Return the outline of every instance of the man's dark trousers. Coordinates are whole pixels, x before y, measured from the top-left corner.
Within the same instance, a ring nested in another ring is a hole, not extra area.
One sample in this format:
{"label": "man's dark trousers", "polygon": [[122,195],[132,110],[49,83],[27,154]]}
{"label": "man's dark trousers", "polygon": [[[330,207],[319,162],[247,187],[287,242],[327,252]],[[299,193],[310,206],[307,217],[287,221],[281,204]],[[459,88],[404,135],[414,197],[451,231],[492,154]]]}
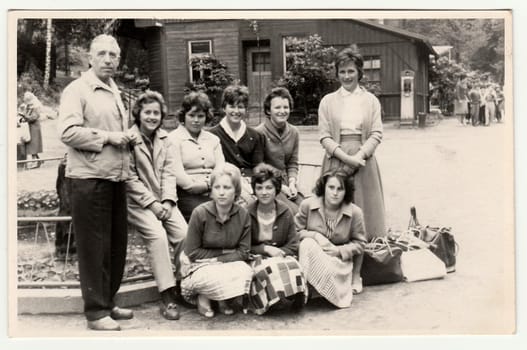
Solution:
{"label": "man's dark trousers", "polygon": [[127,240],[127,216],[126,187],[125,182],[116,182],[100,179],[71,179],[71,192],[72,218],[77,241],[77,253],[78,257],[81,289],[84,302],[84,310],[87,320],[92,321],[110,315],[111,310],[114,306],[114,297],[118,290],[122,280],[126,258]]}

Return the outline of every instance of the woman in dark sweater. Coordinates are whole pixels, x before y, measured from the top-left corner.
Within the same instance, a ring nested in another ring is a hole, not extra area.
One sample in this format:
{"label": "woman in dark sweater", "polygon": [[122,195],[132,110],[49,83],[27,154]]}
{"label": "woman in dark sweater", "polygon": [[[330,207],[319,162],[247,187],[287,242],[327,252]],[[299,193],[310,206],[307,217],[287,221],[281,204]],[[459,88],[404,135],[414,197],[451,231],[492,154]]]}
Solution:
{"label": "woman in dark sweater", "polygon": [[193,212],[190,219],[184,251],[181,257],[181,273],[183,277],[181,285],[183,297],[193,304],[197,301],[199,313],[208,318],[215,316],[210,304],[210,300],[218,301],[219,311],[226,315],[234,314],[233,310],[228,303],[230,299],[248,294],[250,282],[252,278],[252,270],[249,265],[244,262],[248,257],[251,241],[249,216],[246,210],[235,203],[241,190],[239,169],[231,164],[227,163],[213,170],[211,177],[211,201],[199,205]]}
{"label": "woman in dark sweater", "polygon": [[279,302],[286,303],[293,301],[293,305],[297,307],[303,306],[307,300],[308,293],[306,281],[300,265],[296,259],[299,242],[293,216],[288,207],[276,198],[281,189],[281,174],[271,166],[264,163],[255,168],[252,180],[252,185],[257,201],[249,205],[248,209],[251,219],[251,226],[252,240],[251,250],[255,257],[251,264],[254,271],[254,275],[250,291],[250,298],[253,311],[257,314],[263,314],[271,307]]}
{"label": "woman in dark sweater", "polygon": [[220,123],[209,130],[212,133],[219,137],[226,162],[233,164],[239,168],[242,176],[242,189],[241,198],[247,202],[252,201],[251,196],[252,192],[250,184],[250,178],[253,172],[254,167],[264,161],[264,149],[265,141],[262,135],[254,129],[246,125],[244,121],[247,115],[249,96],[249,92],[247,87],[239,85],[231,85],[224,89],[222,97],[222,108],[224,116]]}

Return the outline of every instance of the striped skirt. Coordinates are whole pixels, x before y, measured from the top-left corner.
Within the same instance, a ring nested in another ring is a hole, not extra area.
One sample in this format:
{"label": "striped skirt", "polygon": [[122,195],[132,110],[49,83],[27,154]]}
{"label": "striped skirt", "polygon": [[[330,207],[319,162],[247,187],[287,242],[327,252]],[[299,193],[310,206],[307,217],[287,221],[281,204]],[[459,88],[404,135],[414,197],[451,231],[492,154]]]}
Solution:
{"label": "striped skirt", "polygon": [[297,260],[290,256],[285,257],[271,257],[264,259],[258,258],[252,264],[254,274],[250,289],[250,302],[252,311],[259,315],[264,314],[272,306],[276,304],[300,293],[304,295],[304,303],[307,303],[308,293],[307,284],[301,268]]}
{"label": "striped skirt", "polygon": [[212,262],[190,263],[184,252],[181,256],[182,270],[183,278],[181,282],[181,292],[184,298],[190,303],[195,304],[198,295],[202,295],[211,300],[225,300],[248,294],[253,274],[252,268],[246,263],[242,261],[230,262],[225,263],[219,262]]}
{"label": "striped skirt", "polygon": [[324,298],[334,305],[340,308],[350,307],[352,300],[352,278],[353,260],[343,261],[337,257],[333,257],[326,254],[315,240],[310,238],[304,238],[300,244],[299,249],[299,262],[305,274],[308,283]]}

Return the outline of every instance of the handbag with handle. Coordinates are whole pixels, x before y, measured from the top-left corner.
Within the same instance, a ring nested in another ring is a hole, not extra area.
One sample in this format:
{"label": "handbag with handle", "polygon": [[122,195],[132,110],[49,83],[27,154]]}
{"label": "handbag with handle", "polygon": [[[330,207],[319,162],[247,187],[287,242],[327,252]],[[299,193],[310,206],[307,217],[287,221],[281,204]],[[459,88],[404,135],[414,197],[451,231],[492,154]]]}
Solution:
{"label": "handbag with handle", "polygon": [[20,142],[16,142],[19,143],[27,143],[31,141],[31,136],[28,122],[23,119],[21,119],[17,124],[17,131],[18,137]]}
{"label": "handbag with handle", "polygon": [[413,232],[414,236],[427,243],[431,252],[432,252],[440,259],[444,262],[448,273],[454,272],[456,268],[456,257],[459,250],[459,246],[455,239],[450,227],[434,227],[428,226],[422,227],[417,219],[416,211],[415,207],[411,207],[411,216],[409,225],[409,229]]}
{"label": "handbag with handle", "polygon": [[373,285],[399,282],[403,280],[403,274],[401,268],[401,260],[402,248],[395,246],[391,246],[387,239],[382,237],[376,238],[365,246],[363,263],[361,270],[361,275],[364,285]]}

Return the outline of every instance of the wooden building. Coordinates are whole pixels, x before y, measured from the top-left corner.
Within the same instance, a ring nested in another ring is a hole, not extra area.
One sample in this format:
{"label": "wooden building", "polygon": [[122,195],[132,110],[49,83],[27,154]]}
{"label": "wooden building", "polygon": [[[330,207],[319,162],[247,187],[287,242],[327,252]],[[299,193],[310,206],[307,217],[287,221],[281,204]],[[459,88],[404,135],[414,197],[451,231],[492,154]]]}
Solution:
{"label": "wooden building", "polygon": [[429,95],[428,86],[429,56],[435,53],[431,45],[424,36],[372,21],[349,19],[337,19],[257,20],[258,29],[256,34],[250,20],[233,19],[215,20],[123,20],[118,35],[131,36],[142,40],[148,50],[151,88],[162,92],[167,100],[170,113],[174,113],[180,105],[185,85],[199,74],[189,64],[189,59],[196,55],[212,54],[228,67],[229,72],[251,90],[251,107],[259,106],[260,101],[267,92],[271,83],[281,77],[286,69],[287,42],[293,38],[300,40],[314,34],[320,35],[325,45],[341,49],[353,43],[357,44],[365,60],[365,73],[372,82],[378,84],[380,91],[379,96],[383,109],[384,119],[397,120],[401,115],[401,101],[403,86],[401,79],[401,73],[411,71],[414,83],[411,99],[412,113],[414,117],[420,112],[427,112]]}

